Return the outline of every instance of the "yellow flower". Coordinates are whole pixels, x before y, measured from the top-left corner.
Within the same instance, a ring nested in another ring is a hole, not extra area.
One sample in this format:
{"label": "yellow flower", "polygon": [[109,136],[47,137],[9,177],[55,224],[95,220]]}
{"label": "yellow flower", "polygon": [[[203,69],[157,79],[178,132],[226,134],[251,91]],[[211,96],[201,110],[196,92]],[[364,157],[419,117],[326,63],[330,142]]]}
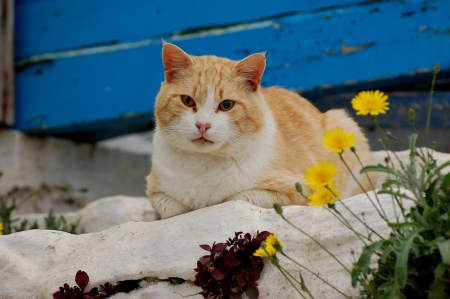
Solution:
{"label": "yellow flower", "polygon": [[280,240],[279,242],[277,239],[277,235],[275,234],[270,234],[266,239],[265,241],[264,241],[266,245],[269,245],[274,246],[278,244],[281,245],[284,243]]}
{"label": "yellow flower", "polygon": [[331,184],[334,179],[335,175],[337,174],[338,170],[336,165],[327,161],[322,161],[317,164],[312,165],[306,170],[306,174],[304,178],[309,188],[314,189],[326,186]]}
{"label": "yellow flower", "polygon": [[266,244],[265,248],[261,247],[257,249],[253,255],[256,256],[270,258],[275,255],[277,251],[276,250],[272,245]]}
{"label": "yellow flower", "polygon": [[[260,248],[255,251],[254,256],[265,257],[270,258],[275,255],[277,251],[275,247],[277,245],[281,246],[283,244],[282,240],[278,241],[276,234],[270,234],[265,240]],[[265,248],[262,247],[266,246],[265,247]]]}
{"label": "yellow flower", "polygon": [[336,153],[341,153],[345,150],[352,148],[356,144],[355,133],[352,132],[346,133],[342,127],[337,127],[336,129],[327,131],[322,139],[324,142],[324,147],[331,151],[338,152]]}
{"label": "yellow flower", "polygon": [[387,102],[388,96],[378,90],[374,91],[364,91],[360,92],[357,96],[353,98],[351,102],[353,107],[357,111],[357,115],[366,115],[370,114],[371,116],[375,116],[379,114],[385,114],[389,107],[388,108],[389,103]]}
{"label": "yellow flower", "polygon": [[333,199],[338,199],[338,197],[336,197],[340,195],[340,190],[336,190],[336,186],[333,184],[328,185],[329,189],[325,188],[325,187],[317,189],[309,198],[310,200],[308,204],[309,206],[320,207],[333,203]]}
{"label": "yellow flower", "polygon": [[4,234],[3,233],[4,227],[3,228],[3,224],[4,223],[0,222],[0,235]]}

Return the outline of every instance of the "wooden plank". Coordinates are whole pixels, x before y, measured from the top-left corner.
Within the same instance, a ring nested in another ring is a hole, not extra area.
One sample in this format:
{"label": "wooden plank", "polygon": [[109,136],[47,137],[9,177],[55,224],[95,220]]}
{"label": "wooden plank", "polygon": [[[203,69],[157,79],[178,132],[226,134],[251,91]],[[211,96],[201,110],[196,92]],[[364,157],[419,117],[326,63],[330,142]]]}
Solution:
{"label": "wooden plank", "polygon": [[213,1],[205,0],[190,1],[142,0],[114,0],[67,0],[63,1],[45,0],[15,0],[17,25],[15,38],[16,52],[16,57],[23,58],[33,55],[77,48],[88,48],[93,46],[114,44],[147,39],[167,39],[174,35],[185,34],[201,29],[226,27],[243,23],[261,21],[287,15],[301,14],[325,9],[329,7],[342,7],[367,2],[362,0],[327,0],[305,1],[284,0],[278,1],[267,1],[262,5],[260,0],[217,0]]}
{"label": "wooden plank", "polygon": [[2,26],[0,30],[0,92],[1,90],[0,99],[0,124],[10,126],[14,125],[14,72],[13,35],[14,13],[14,5],[13,0],[1,0],[0,7],[0,22]]}
{"label": "wooden plank", "polygon": [[[263,80],[263,85],[278,85],[297,90],[310,91],[320,88],[341,87],[349,86],[356,89],[359,83],[376,83],[375,79],[384,80],[375,88],[382,88],[381,83],[421,73],[429,73],[436,62],[440,63],[443,70],[450,70],[450,24],[447,11],[450,11],[450,1],[438,0],[434,1],[419,1],[412,3],[386,2],[285,16],[263,22],[270,22],[268,26],[245,27],[238,30],[223,30],[219,32],[193,34],[182,38],[174,38],[175,42],[188,52],[196,55],[211,54],[238,59],[255,52],[266,51],[268,65]],[[148,119],[152,114],[155,95],[163,78],[160,39],[138,47],[91,53],[77,52],[72,56],[62,56],[23,65],[21,71],[17,73],[18,118],[16,128],[30,132],[48,132],[69,134],[71,130],[75,131],[82,126],[86,130],[95,130],[95,125],[101,123],[103,128],[117,129],[115,123],[126,124],[126,119]],[[97,132],[94,139],[103,138]]]}

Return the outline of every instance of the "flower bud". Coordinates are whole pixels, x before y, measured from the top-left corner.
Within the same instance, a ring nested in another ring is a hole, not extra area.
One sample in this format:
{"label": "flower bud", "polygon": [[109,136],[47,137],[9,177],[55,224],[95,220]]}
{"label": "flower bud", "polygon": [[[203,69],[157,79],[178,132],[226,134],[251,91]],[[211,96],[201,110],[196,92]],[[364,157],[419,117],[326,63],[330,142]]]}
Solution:
{"label": "flower bud", "polygon": [[437,63],[435,64],[433,69],[435,73],[439,72],[440,70],[440,65],[441,64]]}
{"label": "flower bud", "polygon": [[283,211],[281,205],[279,203],[275,203],[274,206],[274,208],[277,214],[282,215],[283,213]]}
{"label": "flower bud", "polygon": [[302,186],[298,181],[295,185],[297,191],[301,194],[302,194],[303,188],[302,190]]}
{"label": "flower bud", "polygon": [[410,122],[413,124],[415,120],[416,114],[415,115],[415,110],[412,108],[410,108],[408,112],[408,117]]}

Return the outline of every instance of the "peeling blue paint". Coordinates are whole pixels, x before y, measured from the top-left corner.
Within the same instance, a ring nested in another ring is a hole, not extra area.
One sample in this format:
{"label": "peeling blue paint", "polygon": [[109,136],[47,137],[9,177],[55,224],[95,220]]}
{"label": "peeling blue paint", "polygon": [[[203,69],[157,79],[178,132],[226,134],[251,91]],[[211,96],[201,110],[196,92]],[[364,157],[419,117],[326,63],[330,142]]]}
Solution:
{"label": "peeling blue paint", "polygon": [[384,1],[333,0],[267,2],[263,6],[259,0],[238,1],[212,1],[200,0],[196,2],[176,1],[169,4],[161,0],[150,1],[138,0],[132,6],[128,1],[119,0],[112,3],[108,0],[84,1],[16,0],[16,111],[16,128],[25,131],[69,135],[78,130],[96,131],[92,140],[144,127],[152,115],[155,97],[163,77],[161,58],[161,38],[179,45],[189,53],[196,55],[208,54],[240,59],[252,53],[266,51],[267,67],[262,80],[263,85],[278,85],[308,93],[322,89],[343,91],[371,82],[381,89],[389,82],[407,76],[411,78],[429,73],[435,63],[439,62],[443,71],[450,71],[450,0]]}

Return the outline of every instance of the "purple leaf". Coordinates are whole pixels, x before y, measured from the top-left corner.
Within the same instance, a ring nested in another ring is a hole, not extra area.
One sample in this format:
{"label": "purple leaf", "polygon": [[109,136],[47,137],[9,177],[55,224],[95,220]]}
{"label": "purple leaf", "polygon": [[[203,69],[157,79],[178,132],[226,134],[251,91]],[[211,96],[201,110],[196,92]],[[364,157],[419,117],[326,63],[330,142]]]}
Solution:
{"label": "purple leaf", "polygon": [[218,253],[223,252],[226,248],[226,244],[224,243],[218,243],[214,248],[214,253]]}
{"label": "purple leaf", "polygon": [[99,292],[97,287],[92,288],[88,293],[85,294],[88,295],[89,295],[93,297],[97,295]]}
{"label": "purple leaf", "polygon": [[211,247],[208,245],[204,245],[206,244],[202,245],[199,245],[201,248],[207,251],[211,251]]}
{"label": "purple leaf", "polygon": [[223,258],[223,265],[229,270],[231,270],[237,263],[238,262],[236,258],[232,255],[228,255]]}
{"label": "purple leaf", "polygon": [[252,242],[255,247],[255,248],[259,248],[261,244],[271,233],[267,231],[263,231],[257,235]]}
{"label": "purple leaf", "polygon": [[83,271],[79,270],[76,274],[75,279],[76,284],[80,287],[81,291],[84,291],[85,287],[88,285],[89,281],[89,277],[87,273]]}
{"label": "purple leaf", "polygon": [[260,277],[260,271],[256,268],[252,268],[247,271],[247,274],[249,278],[249,280],[253,281],[257,281]]}
{"label": "purple leaf", "polygon": [[227,274],[227,272],[223,270],[225,269],[219,268],[215,268],[211,273],[211,274],[214,279],[219,281],[225,278]]}
{"label": "purple leaf", "polygon": [[240,274],[236,276],[236,282],[241,286],[245,286],[247,282],[246,278],[244,274]]}
{"label": "purple leaf", "polygon": [[55,292],[53,295],[53,298],[56,299],[65,299],[64,295],[63,297],[60,291],[58,291],[59,292]]}
{"label": "purple leaf", "polygon": [[65,293],[69,294],[71,289],[67,283],[64,284],[64,289]]}
{"label": "purple leaf", "polygon": [[259,291],[256,287],[252,286],[247,286],[245,290],[246,295],[251,299],[257,299],[259,296]]}
{"label": "purple leaf", "polygon": [[211,257],[209,256],[204,256],[200,258],[199,261],[200,262],[203,264],[204,264],[211,261]]}

